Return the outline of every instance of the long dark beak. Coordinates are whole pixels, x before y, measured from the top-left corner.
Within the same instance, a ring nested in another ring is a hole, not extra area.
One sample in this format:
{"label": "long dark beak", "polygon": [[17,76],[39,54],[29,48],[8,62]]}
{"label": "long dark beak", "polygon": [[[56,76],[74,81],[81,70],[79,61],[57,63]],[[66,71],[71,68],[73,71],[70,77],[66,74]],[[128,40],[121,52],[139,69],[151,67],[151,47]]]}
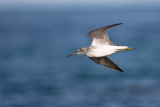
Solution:
{"label": "long dark beak", "polygon": [[77,52],[72,54],[71,54],[65,57],[69,57],[77,54]]}

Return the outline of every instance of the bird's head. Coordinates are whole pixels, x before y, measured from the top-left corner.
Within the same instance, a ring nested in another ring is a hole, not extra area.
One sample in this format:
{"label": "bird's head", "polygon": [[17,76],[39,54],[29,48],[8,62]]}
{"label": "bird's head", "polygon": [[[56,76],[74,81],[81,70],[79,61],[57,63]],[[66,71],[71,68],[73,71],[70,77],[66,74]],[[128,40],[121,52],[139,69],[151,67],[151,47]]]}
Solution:
{"label": "bird's head", "polygon": [[87,47],[83,48],[81,48],[77,50],[78,51],[67,56],[65,57],[67,57],[79,54],[84,55],[85,55],[86,51],[87,51]]}

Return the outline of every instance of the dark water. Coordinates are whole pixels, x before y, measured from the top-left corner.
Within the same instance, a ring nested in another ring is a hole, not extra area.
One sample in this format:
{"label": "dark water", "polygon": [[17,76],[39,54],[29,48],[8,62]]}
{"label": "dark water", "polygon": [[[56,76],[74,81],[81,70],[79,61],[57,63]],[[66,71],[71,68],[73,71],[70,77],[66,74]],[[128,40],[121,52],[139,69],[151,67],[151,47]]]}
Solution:
{"label": "dark water", "polygon": [[[82,9],[78,8],[65,10],[66,9],[25,9],[1,9],[0,12],[0,107],[160,107],[160,44],[160,8],[156,8],[120,9],[111,9],[107,8],[99,9]],[[124,74],[98,65],[93,62],[87,57],[79,55],[67,58],[65,56],[76,51],[79,47],[89,46],[91,39],[86,36],[89,31],[96,28],[120,22],[123,22],[123,25],[113,28],[108,32],[112,41],[118,45],[127,45],[131,47],[135,47],[137,49],[130,51],[120,52],[109,57],[124,70]]]}

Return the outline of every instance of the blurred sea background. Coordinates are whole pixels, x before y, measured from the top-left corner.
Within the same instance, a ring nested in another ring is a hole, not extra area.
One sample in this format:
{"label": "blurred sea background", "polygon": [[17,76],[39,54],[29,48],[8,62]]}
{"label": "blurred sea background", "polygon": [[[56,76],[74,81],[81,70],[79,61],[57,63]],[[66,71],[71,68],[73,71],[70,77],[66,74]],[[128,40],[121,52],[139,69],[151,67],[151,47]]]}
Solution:
{"label": "blurred sea background", "polygon": [[[56,5],[56,1],[47,4],[40,3],[39,5],[37,0],[32,5],[32,1],[19,3],[12,1],[3,2],[1,0],[0,15],[0,107],[160,107],[160,24],[160,3],[156,0],[150,1],[135,1],[135,4],[129,3],[125,4],[126,0],[119,0],[123,3],[113,5],[116,0],[112,3],[102,2],[101,3],[94,1],[94,5],[90,0],[76,3],[70,4],[73,1],[68,2],[61,0],[62,4],[61,6],[60,0]],[[109,56],[124,72],[117,72],[96,64],[87,57],[79,55],[67,58],[65,56],[74,52],[79,48],[89,46],[91,42],[90,38],[86,36],[91,30],[104,26],[122,22],[123,24],[107,31],[112,42],[118,45],[125,45],[136,48],[135,50],[120,52]]]}

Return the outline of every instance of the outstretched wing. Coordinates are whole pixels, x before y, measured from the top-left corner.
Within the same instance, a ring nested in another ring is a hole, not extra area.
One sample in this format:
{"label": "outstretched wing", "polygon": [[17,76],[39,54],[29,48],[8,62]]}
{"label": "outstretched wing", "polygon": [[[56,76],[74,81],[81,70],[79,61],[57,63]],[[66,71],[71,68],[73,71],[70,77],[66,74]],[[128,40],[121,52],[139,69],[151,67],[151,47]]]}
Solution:
{"label": "outstretched wing", "polygon": [[106,44],[115,46],[116,45],[112,43],[109,38],[107,32],[106,34],[106,30],[112,27],[122,24],[123,23],[117,23],[119,24],[114,24],[104,27],[97,29],[94,30],[89,33],[88,32],[88,36],[92,38],[92,40],[93,40],[91,45],[94,46],[101,45],[105,44],[106,46]]}
{"label": "outstretched wing", "polygon": [[122,70],[113,62],[108,58],[106,57],[88,57],[96,63],[104,66],[118,71],[123,72],[123,70]]}

